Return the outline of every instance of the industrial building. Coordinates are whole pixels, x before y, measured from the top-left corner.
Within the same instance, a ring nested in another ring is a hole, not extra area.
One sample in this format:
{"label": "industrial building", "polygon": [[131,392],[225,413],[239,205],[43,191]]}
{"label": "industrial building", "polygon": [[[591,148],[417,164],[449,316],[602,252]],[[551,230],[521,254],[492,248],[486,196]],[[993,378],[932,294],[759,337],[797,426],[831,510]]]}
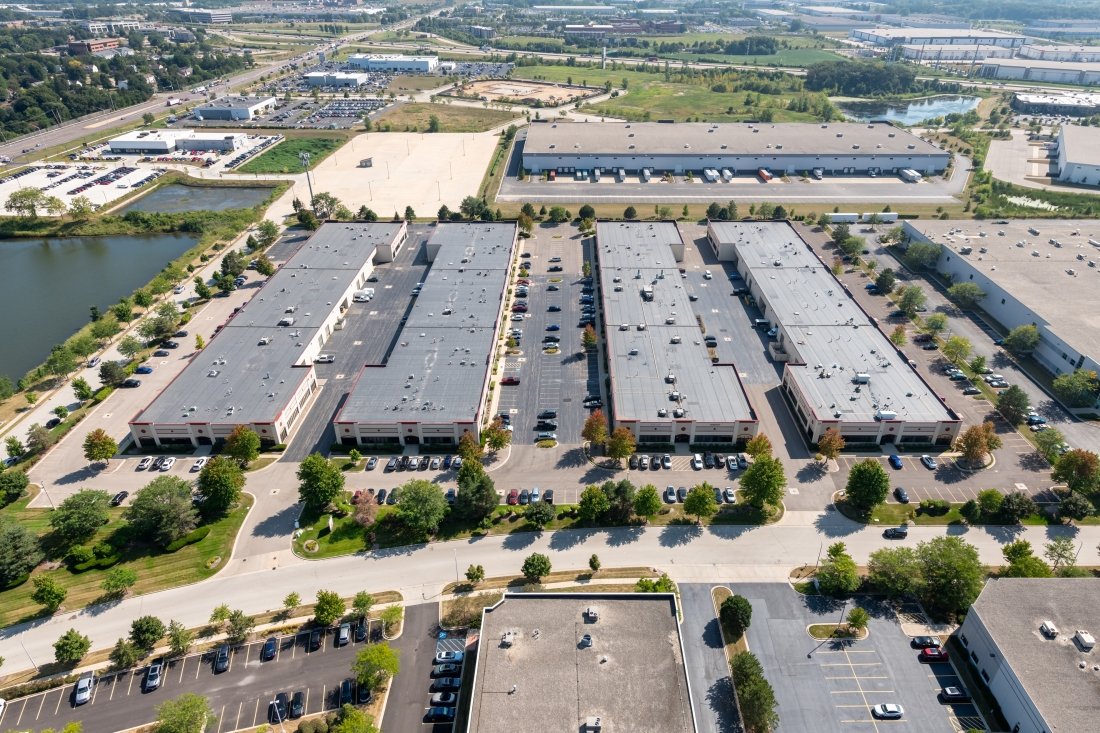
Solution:
{"label": "industrial building", "polygon": [[1095,309],[1081,305],[1093,302],[1100,282],[1100,220],[1012,220],[1004,224],[967,220],[905,221],[905,232],[909,240],[941,244],[941,254],[934,268],[955,282],[973,282],[986,294],[979,304],[1005,330],[1028,324],[1037,326],[1041,340],[1031,356],[1054,376],[1080,369],[1100,371],[1100,318]]}
{"label": "industrial building", "polygon": [[849,35],[851,39],[875,45],[888,47],[904,45],[989,45],[1013,48],[1018,48],[1026,42],[1026,36],[993,30],[962,29],[950,28],[858,28],[852,30]]}
{"label": "industrial building", "polygon": [[1022,80],[1040,82],[1092,85],[1100,83],[1100,63],[1046,61],[1040,60],[1015,58],[1017,59],[986,59],[981,69],[982,77],[1006,80]]}
{"label": "industrial building", "polygon": [[1100,186],[1100,129],[1092,127],[1075,125],[1063,125],[1058,134],[1058,171],[1057,180],[1082,185]]}
{"label": "industrial building", "polygon": [[1089,578],[991,578],[969,610],[957,633],[972,671],[991,692],[1009,729],[1015,733],[1045,733],[1095,730],[1100,711],[1100,649],[1095,649],[1095,635],[1100,634],[1097,600],[1100,596],[1100,580]]}
{"label": "industrial building", "polygon": [[549,121],[530,125],[523,148],[523,167],[534,174],[552,170],[562,173],[600,169],[609,173],[616,170],[684,173],[709,168],[753,175],[762,168],[778,175],[807,173],[818,167],[828,174],[891,173],[910,168],[928,176],[945,170],[951,154],[904,130],[885,123],[635,123],[600,122],[582,123]]}
{"label": "industrial building", "polygon": [[488,386],[518,233],[516,223],[448,223],[436,225],[426,244],[426,254],[431,266],[385,364],[365,366],[334,421],[336,439],[346,445],[456,445],[465,431],[478,437],[487,406]]}
{"label": "industrial building", "polygon": [[902,58],[919,62],[945,62],[978,61],[988,58],[1012,58],[1015,52],[1014,48],[985,44],[974,45],[958,44],[922,44],[918,45],[904,44],[899,47]]}
{"label": "industrial building", "polygon": [[205,133],[187,129],[164,130],[142,130],[126,133],[111,139],[108,143],[112,153],[153,155],[162,155],[177,151],[203,151],[230,152],[244,147],[248,137],[242,133]]}
{"label": "industrial building", "polygon": [[174,8],[170,11],[185,22],[204,24],[228,24],[232,22],[233,18],[233,14],[231,10],[212,10],[186,7],[188,8]]}
{"label": "industrial building", "polygon": [[886,444],[951,445],[961,429],[961,421],[863,310],[788,222],[709,222],[707,236],[718,258],[734,263],[765,322],[758,325],[771,328],[770,357],[785,364],[781,388],[807,441],[814,444],[829,427],[837,430],[848,444]]}
{"label": "industrial building", "polygon": [[204,104],[196,108],[194,112],[196,119],[206,120],[249,121],[260,115],[266,114],[275,108],[277,101],[275,97],[223,97],[215,101]]}
{"label": "industrial building", "polygon": [[611,391],[610,416],[615,427],[629,428],[639,444],[681,442],[732,445],[753,438],[760,427],[734,364],[714,362],[699,321],[683,285],[678,266],[683,257],[685,244],[675,222],[598,222],[596,252]]}
{"label": "industrial building", "polygon": [[112,19],[98,19],[92,20],[82,21],[81,26],[94,36],[117,35],[125,35],[133,31],[141,29],[144,24],[140,21],[134,20]]}
{"label": "industrial building", "polygon": [[122,44],[122,39],[118,38],[99,38],[77,41],[70,41],[68,44],[68,50],[71,55],[81,55],[92,54],[106,50],[119,48]]}
{"label": "industrial building", "polygon": [[1048,45],[1026,44],[1020,47],[1018,55],[1021,58],[1049,61],[1070,62],[1084,62],[1089,63],[1100,62],[1100,46],[1060,45]]}
{"label": "industrial building", "polygon": [[286,443],[318,385],[312,362],[342,320],[356,290],[363,286],[372,271],[375,249],[400,247],[407,235],[406,223],[326,223],[296,252],[230,320],[149,405],[130,421],[131,436],[142,447],[167,444],[208,445],[222,440],[239,425],[250,427],[268,444]]}
{"label": "industrial building", "polygon": [[658,731],[662,733],[694,733],[696,726],[675,593],[507,593],[495,605],[483,609],[466,733],[507,733],[531,729],[534,720],[542,733],[611,733],[615,731]]}
{"label": "industrial building", "polygon": [[426,56],[418,57],[394,54],[353,54],[348,59],[348,64],[353,67],[367,71],[398,73],[433,73],[439,68],[439,58],[434,56]]}
{"label": "industrial building", "polygon": [[1012,108],[1018,112],[1029,114],[1052,115],[1087,116],[1100,113],[1100,93],[1072,92],[1061,93],[1053,92],[1044,93],[1015,93],[1012,102]]}
{"label": "industrial building", "polygon": [[327,72],[320,71],[303,74],[303,78],[308,86],[317,87],[357,88],[366,84],[370,81],[370,75],[365,73]]}

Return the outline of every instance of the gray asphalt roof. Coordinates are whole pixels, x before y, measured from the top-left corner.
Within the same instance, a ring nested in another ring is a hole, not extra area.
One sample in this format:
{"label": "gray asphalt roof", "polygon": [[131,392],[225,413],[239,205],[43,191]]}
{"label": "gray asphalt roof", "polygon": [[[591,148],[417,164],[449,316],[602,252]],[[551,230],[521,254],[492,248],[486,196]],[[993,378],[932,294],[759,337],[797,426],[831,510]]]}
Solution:
{"label": "gray asphalt roof", "polygon": [[840,154],[879,155],[946,154],[943,150],[902,129],[882,123],[681,123],[554,122],[530,125],[524,147],[524,155],[641,154],[696,155],[774,154],[783,156]]}
{"label": "gray asphalt roof", "polygon": [[432,424],[475,420],[484,390],[517,229],[514,223],[449,223],[436,226],[426,245],[433,264],[385,366],[367,366],[360,375],[336,420],[343,422],[392,422],[413,420]]}
{"label": "gray asphalt roof", "polygon": [[995,39],[1012,38],[1025,39],[1021,35],[994,30],[965,29],[951,28],[936,28],[880,28],[858,29],[863,33],[872,34],[893,40],[913,38],[978,38]]}
{"label": "gray asphalt roof", "polygon": [[[1071,639],[1076,629],[1085,629],[1098,636],[1097,600],[1100,596],[1100,580],[1092,578],[1076,579],[995,578],[988,581],[972,607],[999,648],[1002,655],[1047,723],[1056,731],[1093,731],[1100,716],[1100,676],[1090,668],[1098,662],[1099,648],[1087,654],[1080,652]],[[1054,640],[1046,639],[1038,630],[1043,621],[1052,621],[1062,634]],[[1084,670],[1077,665],[1081,662],[1088,663]]]}
{"label": "gray asphalt roof", "polygon": [[[692,306],[687,296],[671,247],[684,244],[679,231],[674,222],[599,222],[597,228],[600,276],[608,355],[613,386],[614,413],[617,419],[673,422],[676,404],[669,396],[674,389],[680,393],[685,416],[698,422],[730,422],[754,418],[734,364],[712,364]],[[653,301],[642,299],[642,287],[653,288]],[[666,418],[657,416],[660,408],[668,410]],[[675,384],[666,380],[669,374],[675,375]],[[682,343],[672,344],[673,336],[678,336]],[[629,329],[619,330],[624,323]]]}
{"label": "gray asphalt roof", "polygon": [[[338,306],[333,297],[346,291],[379,243],[393,241],[401,225],[387,223],[325,224],[275,273],[253,297],[133,421],[138,422],[169,423],[187,422],[183,407],[196,407],[188,420],[231,423],[264,422],[276,418],[312,365],[295,366],[325,318]],[[287,316],[296,319],[292,327],[277,327],[278,321]],[[259,343],[265,337],[273,339],[266,346]],[[286,314],[287,307],[295,307],[294,314]]]}
{"label": "gray asphalt roof", "polygon": [[1095,128],[1075,125],[1065,125],[1062,129],[1062,143],[1065,147],[1067,162],[1096,166],[1100,165],[1100,131]]}
{"label": "gray asphalt roof", "polygon": [[[853,299],[787,222],[724,222],[712,224],[718,238],[726,242],[734,242],[747,281],[767,305],[766,318],[783,325],[788,351],[799,358],[787,366],[819,418],[863,422],[872,420],[877,410],[893,410],[903,419],[924,422],[954,419],[934,393]],[[870,383],[858,386],[851,382],[856,373],[870,374]]]}
{"label": "gray asphalt roof", "polygon": [[1077,62],[1031,59],[1024,58],[1008,59],[990,58],[983,61],[985,66],[1000,66],[1016,68],[1028,68],[1064,71],[1074,71],[1094,73],[1100,72],[1100,63],[1094,62]]}
{"label": "gray asphalt roof", "polygon": [[[659,731],[663,733],[691,733],[695,728],[674,598],[671,594],[507,594],[502,602],[484,611],[468,728],[469,733],[501,733],[537,729],[545,733],[577,733],[588,716],[599,716],[605,731]],[[589,606],[598,609],[598,621],[584,613]],[[501,642],[507,631],[514,633],[510,646]],[[584,634],[591,635],[591,646],[580,645]]]}
{"label": "gray asphalt roof", "polygon": [[196,112],[201,112],[207,110],[221,110],[233,108],[248,108],[276,103],[275,97],[269,96],[254,96],[250,97],[238,96],[225,97],[203,104],[196,108]]}

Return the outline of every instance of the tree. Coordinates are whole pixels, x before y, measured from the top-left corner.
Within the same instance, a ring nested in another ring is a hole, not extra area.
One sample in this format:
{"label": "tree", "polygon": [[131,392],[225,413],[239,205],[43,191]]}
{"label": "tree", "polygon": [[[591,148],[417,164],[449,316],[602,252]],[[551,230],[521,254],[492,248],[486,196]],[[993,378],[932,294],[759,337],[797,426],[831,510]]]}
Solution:
{"label": "tree", "polygon": [[66,498],[49,516],[49,522],[53,531],[62,541],[65,546],[84,542],[91,538],[100,527],[110,521],[108,512],[110,497],[106,492],[84,489]]}
{"label": "tree", "polygon": [[101,363],[99,370],[99,377],[101,382],[107,386],[116,387],[122,383],[128,376],[124,367],[120,364],[112,360],[108,360]]}
{"label": "tree", "polygon": [[947,329],[948,323],[947,315],[940,313],[933,313],[926,318],[924,324],[924,330],[934,336],[937,336]]}
{"label": "tree", "polygon": [[256,625],[255,619],[239,609],[236,609],[231,612],[227,621],[226,636],[226,641],[233,645],[239,645],[245,643]]}
{"label": "tree", "polygon": [[483,431],[482,436],[485,443],[491,450],[496,451],[502,450],[510,444],[512,436],[512,432],[506,429],[502,420],[498,417],[492,421],[488,427]]}
{"label": "tree", "polygon": [[912,318],[926,304],[926,296],[923,290],[918,286],[913,285],[902,287],[899,292],[899,296],[897,302],[899,309],[903,311],[907,317]]}
{"label": "tree", "polygon": [[840,246],[851,237],[850,227],[845,223],[839,223],[833,227],[832,236],[832,241],[836,246]]}
{"label": "tree", "polygon": [[38,217],[38,209],[45,208],[48,196],[37,187],[25,187],[17,190],[10,194],[5,204],[5,209],[12,212],[17,216],[34,219]]}
{"label": "tree", "polygon": [[1077,549],[1073,538],[1064,536],[1055,538],[1044,545],[1044,555],[1050,563],[1053,571],[1057,572],[1061,568],[1075,567],[1077,559]]}
{"label": "tree", "polygon": [[905,252],[904,257],[905,263],[914,269],[925,269],[930,268],[935,265],[938,260],[941,253],[941,249],[940,245],[928,242],[914,242],[909,244]]}
{"label": "tree", "polygon": [[118,444],[102,428],[96,428],[89,432],[85,438],[83,446],[84,456],[90,463],[102,462],[106,463],[118,452]]}
{"label": "tree", "polygon": [[26,473],[20,470],[10,469],[0,473],[0,496],[5,504],[16,500],[22,496],[29,484],[29,480]]}
{"label": "tree", "polygon": [[1002,553],[1008,565],[1001,572],[1001,577],[1051,577],[1052,573],[1050,567],[1034,554],[1031,544],[1025,540],[1016,540],[1003,546]]}
{"label": "tree", "polygon": [[637,218],[637,212],[634,206],[628,206],[624,211],[624,219],[633,220]]}
{"label": "tree", "polygon": [[582,520],[590,523],[595,522],[610,509],[610,501],[605,493],[599,486],[589,485],[581,493],[578,504],[578,514]]}
{"label": "tree", "polygon": [[299,491],[300,499],[308,506],[318,509],[325,507],[342,494],[344,486],[344,475],[340,470],[331,464],[319,453],[313,453],[301,462],[297,475],[300,482]]}
{"label": "tree", "polygon": [[338,719],[328,727],[328,733],[379,733],[378,729],[374,724],[371,716],[349,704],[344,704],[338,715]]}
{"label": "tree", "polygon": [[75,397],[82,402],[89,400],[94,396],[94,391],[86,380],[82,376],[72,380],[71,385],[73,389]]}
{"label": "tree", "polygon": [[599,557],[597,554],[593,553],[590,557],[588,562],[590,570],[593,574],[598,572],[601,566],[601,562]]}
{"label": "tree", "polygon": [[156,707],[157,721],[153,733],[201,733],[215,722],[216,717],[206,697],[193,693],[186,693],[176,698],[162,703]]}
{"label": "tree", "polygon": [[194,635],[188,628],[178,621],[173,620],[169,622],[167,633],[167,638],[170,656],[175,657],[181,657],[187,654],[193,645]]}
{"label": "tree", "polygon": [[[766,733],[774,729],[779,724],[779,719],[774,691],[769,682],[764,678],[759,662],[751,652],[746,651],[735,655],[731,665],[738,703],[741,713],[744,729],[753,733]],[[754,665],[745,664],[744,657],[750,657]]]}
{"label": "tree", "polygon": [[972,350],[972,346],[969,340],[962,336],[956,335],[952,335],[946,341],[943,347],[943,353],[946,358],[953,363],[964,361],[968,358]]}
{"label": "tree", "polygon": [[32,579],[33,589],[30,599],[45,607],[48,613],[52,614],[58,610],[67,596],[67,590],[56,581],[51,575],[37,575]]}
{"label": "tree", "polygon": [[123,638],[119,638],[109,655],[109,659],[115,669],[127,669],[136,665],[138,661],[142,658],[142,654],[133,643]]}
{"label": "tree", "polygon": [[359,685],[366,686],[372,691],[378,691],[393,677],[400,673],[400,651],[391,647],[388,643],[368,644],[359,651],[352,666],[352,670]]}
{"label": "tree", "polygon": [[608,435],[608,423],[604,414],[601,410],[597,409],[591,412],[585,422],[581,434],[584,439],[595,445],[601,445],[606,442]]}
{"label": "tree", "polygon": [[17,458],[23,458],[26,454],[26,448],[22,441],[20,441],[16,436],[8,436],[5,440],[5,445],[7,453],[12,457]]}
{"label": "tree", "polygon": [[463,461],[463,467],[467,463],[479,462],[483,452],[483,447],[471,431],[467,430],[460,436],[457,452]]}
{"label": "tree", "polygon": [[276,269],[275,265],[266,254],[261,254],[256,259],[256,272],[266,277],[269,277],[275,273]]}
{"label": "tree", "polygon": [[999,394],[997,398],[997,409],[1009,424],[1015,426],[1023,422],[1030,411],[1030,400],[1027,394],[1017,385],[1012,385]]}
{"label": "tree", "polygon": [[291,592],[283,599],[283,607],[288,615],[293,613],[301,604],[301,596],[296,592]]}
{"label": "tree", "polygon": [[817,451],[825,458],[831,460],[838,458],[845,445],[844,439],[836,429],[832,428],[828,428],[818,440]]}
{"label": "tree", "polygon": [[90,218],[94,210],[91,200],[86,196],[76,196],[70,200],[69,209],[69,213],[72,218],[77,221],[85,221]]}
{"label": "tree", "polygon": [[1082,494],[1076,492],[1072,492],[1061,500],[1059,510],[1062,516],[1076,520],[1084,519],[1094,514],[1095,508],[1090,500]]}
{"label": "tree", "polygon": [[1005,349],[1017,355],[1024,356],[1031,354],[1039,344],[1040,339],[1040,335],[1036,326],[1028,324],[1013,328],[1005,338],[1003,344]]}
{"label": "tree", "polygon": [[196,277],[194,280],[195,292],[197,297],[201,300],[208,300],[213,297],[213,293],[207,284],[203,281],[201,277]]}
{"label": "tree", "polygon": [[129,521],[136,536],[142,539],[166,546],[194,529],[197,524],[197,515],[192,505],[191,485],[186,480],[170,475],[164,475],[154,479],[138,492],[133,502],[124,512],[124,517]]}
{"label": "tree", "polygon": [[1038,513],[1038,507],[1032,498],[1022,491],[1015,491],[1005,495],[1000,508],[1000,518],[1008,524],[1017,524],[1024,518]]}
{"label": "tree", "polygon": [[139,649],[147,653],[153,649],[158,641],[164,636],[167,630],[163,622],[157,617],[150,615],[144,615],[132,621],[129,637],[130,641]]}
{"label": "tree", "polygon": [[385,631],[388,633],[392,632],[401,621],[403,617],[403,608],[399,605],[392,605],[383,609],[380,616]]}
{"label": "tree", "polygon": [[256,432],[242,425],[237,425],[226,439],[222,453],[236,460],[245,468],[258,457],[261,444],[259,436]]}
{"label": "tree", "polygon": [[586,351],[592,351],[598,346],[598,337],[594,329],[591,324],[586,325],[582,333],[582,345]]}
{"label": "tree", "polygon": [[607,442],[606,448],[607,454],[610,458],[620,461],[624,458],[626,458],[633,454],[636,448],[636,440],[633,433],[627,427],[617,427],[612,432]]}
{"label": "tree", "polygon": [[448,512],[448,504],[438,486],[425,480],[415,479],[407,482],[400,488],[401,501],[397,506],[395,514],[404,525],[419,535],[429,535],[435,532]]}
{"label": "tree", "polygon": [[861,631],[867,628],[870,618],[869,613],[864,609],[858,606],[851,609],[847,615],[846,619],[848,628],[857,631]]}
{"label": "tree", "polygon": [[517,223],[521,231],[528,235],[530,235],[533,230],[535,222],[533,217],[521,212],[517,219]]}
{"label": "tree", "polygon": [[972,466],[982,466],[989,454],[1001,446],[1003,440],[997,435],[994,424],[985,422],[980,425],[973,425],[962,433],[956,440],[954,448],[961,453],[967,462]]}
{"label": "tree", "polygon": [[778,506],[783,497],[783,491],[786,486],[786,480],[781,460],[768,455],[759,457],[745,470],[740,482],[741,491],[747,502],[758,510],[762,510],[768,504]]}
{"label": "tree", "polygon": [[259,247],[265,249],[273,244],[278,240],[280,233],[280,228],[273,220],[263,219],[257,226],[255,234]]}
{"label": "tree", "polygon": [[550,574],[552,568],[550,559],[547,555],[539,553],[533,553],[524,560],[521,571],[527,580],[532,583],[539,583],[541,579]]}
{"label": "tree", "polygon": [[53,645],[55,656],[55,661],[59,664],[65,666],[75,666],[87,654],[91,647],[91,642],[90,638],[77,632],[74,628],[69,628]]}
{"label": "tree", "polygon": [[[498,505],[500,500],[493,481],[484,471],[479,463],[468,463],[464,462],[459,472],[458,481],[459,490],[455,503],[455,510],[458,515],[470,520],[478,521],[490,516]],[[472,467],[468,472],[467,466]]]}
{"label": "tree", "polygon": [[409,222],[413,221],[416,217],[414,209],[410,205],[406,205],[404,213],[404,221]]}
{"label": "tree", "polygon": [[579,218],[584,219],[595,219],[595,211],[593,207],[589,204],[585,204],[580,207],[578,214]]}
{"label": "tree", "polygon": [[427,132],[431,133],[435,133],[440,132],[441,128],[439,117],[433,114],[429,116],[429,121],[427,129]]}
{"label": "tree", "polygon": [[317,599],[314,609],[314,619],[317,625],[324,626],[330,626],[338,619],[343,616],[346,610],[345,604],[338,593],[334,591],[320,590],[317,594]]}
{"label": "tree", "polygon": [[13,521],[3,519],[0,523],[0,587],[11,586],[22,579],[42,560],[43,554],[36,536],[26,527]]}
{"label": "tree", "polygon": [[921,600],[933,613],[958,614],[969,608],[980,592],[985,582],[984,571],[975,547],[954,536],[945,536],[918,543],[917,554],[921,562],[923,585]]}
{"label": "tree", "polygon": [[326,192],[320,192],[313,196],[311,203],[311,208],[319,220],[325,220],[331,218],[341,204],[340,200],[331,194]]}
{"label": "tree", "polygon": [[562,223],[570,220],[571,218],[570,212],[561,206],[552,206],[549,211],[549,219],[555,223]]}
{"label": "tree", "polygon": [[889,492],[890,483],[889,476],[881,464],[873,458],[869,458],[854,465],[850,471],[846,487],[846,502],[857,511],[866,516],[878,505],[884,502]]}
{"label": "tree", "polygon": [[1058,399],[1071,407],[1078,408],[1090,407],[1094,405],[1100,392],[1100,382],[1095,371],[1082,369],[1078,369],[1071,373],[1060,375],[1053,380],[1053,389]]}
{"label": "tree", "polygon": [[202,497],[201,508],[203,513],[209,516],[217,516],[224,513],[239,500],[245,483],[244,473],[239,463],[226,457],[215,456],[205,464],[200,472],[197,482],[198,493]]}
{"label": "tree", "polygon": [[764,456],[771,456],[773,449],[769,438],[763,433],[759,433],[747,442],[745,448],[746,453],[755,459]]}
{"label": "tree", "polygon": [[137,574],[133,569],[120,566],[115,566],[106,572],[101,586],[105,594],[109,597],[115,598],[123,596],[127,590],[135,585],[138,579]]}
{"label": "tree", "polygon": [[734,594],[724,599],[720,606],[719,613],[719,619],[726,633],[734,640],[740,639],[751,624],[752,612],[752,607],[748,599],[740,595]]}
{"label": "tree", "polygon": [[896,598],[918,593],[921,587],[921,563],[914,548],[905,547],[878,549],[869,555],[868,576],[869,583],[891,597]]}
{"label": "tree", "polygon": [[526,507],[524,514],[525,520],[533,526],[541,530],[555,518],[555,511],[553,506],[544,502],[534,502]]}
{"label": "tree", "polygon": [[666,573],[662,573],[657,579],[646,578],[642,578],[637,581],[635,585],[636,592],[643,593],[670,593],[676,591],[676,586]]}
{"label": "tree", "polygon": [[874,281],[876,289],[883,295],[887,295],[892,292],[896,282],[896,276],[894,272],[891,268],[886,268],[878,274]]}
{"label": "tree", "polygon": [[655,486],[648,484],[639,489],[636,494],[634,499],[633,508],[634,513],[639,516],[648,519],[658,514],[662,506],[660,495]]}
{"label": "tree", "polygon": [[717,506],[714,489],[709,483],[705,482],[692,488],[688,493],[684,503],[684,513],[697,517],[697,524],[703,519],[714,515],[717,511]]}
{"label": "tree", "polygon": [[965,309],[971,308],[981,301],[987,295],[977,284],[967,281],[952,284],[948,289],[947,293],[950,298],[961,307]]}
{"label": "tree", "polygon": [[466,578],[471,585],[476,585],[483,581],[485,577],[485,571],[483,566],[471,564],[468,567],[465,573]]}
{"label": "tree", "polygon": [[860,579],[857,567],[851,555],[847,553],[843,542],[835,542],[828,549],[827,558],[821,563],[816,575],[818,586],[821,592],[828,595],[847,595],[858,589],[860,584]]}

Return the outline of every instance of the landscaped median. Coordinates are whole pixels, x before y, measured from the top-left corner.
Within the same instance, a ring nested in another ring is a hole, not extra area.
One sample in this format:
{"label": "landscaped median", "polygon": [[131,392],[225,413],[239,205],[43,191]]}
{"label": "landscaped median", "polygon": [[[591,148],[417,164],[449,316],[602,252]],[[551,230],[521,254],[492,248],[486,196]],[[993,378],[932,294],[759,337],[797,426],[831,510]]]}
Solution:
{"label": "landscaped median", "polygon": [[725,655],[731,671],[731,678],[735,689],[734,702],[745,729],[757,733],[768,733],[778,725],[777,703],[773,688],[764,676],[762,666],[758,659],[748,648],[745,633],[751,623],[752,609],[750,602],[742,596],[733,594],[729,587],[719,586],[712,588],[712,598],[723,641]]}

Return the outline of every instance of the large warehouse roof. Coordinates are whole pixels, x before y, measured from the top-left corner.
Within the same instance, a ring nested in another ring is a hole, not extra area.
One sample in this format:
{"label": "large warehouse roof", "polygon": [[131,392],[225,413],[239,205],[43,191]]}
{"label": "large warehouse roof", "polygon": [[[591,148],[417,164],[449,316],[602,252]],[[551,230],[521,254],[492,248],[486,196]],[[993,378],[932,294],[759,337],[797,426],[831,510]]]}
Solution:
{"label": "large warehouse roof", "polygon": [[[1095,302],[1095,294],[1100,286],[1100,267],[1088,267],[1090,261],[1100,265],[1100,246],[1091,243],[1100,241],[1100,221],[1094,219],[1072,220],[1012,220],[1002,224],[969,220],[949,221],[934,220],[906,223],[911,228],[931,241],[943,244],[1013,296],[1036,316],[1035,321],[1045,321],[1049,330],[1081,353],[1100,359],[1100,312],[1095,308],[1081,305]],[[970,255],[958,254],[959,249],[966,246],[974,248]],[[1051,238],[1060,243],[1060,247],[1050,243]]]}
{"label": "large warehouse roof", "polygon": [[1000,67],[1024,69],[1036,69],[1058,71],[1067,71],[1091,73],[1100,73],[1100,62],[1079,62],[1048,60],[1024,58],[1006,59],[995,58],[986,60],[983,66],[992,67]]}
{"label": "large warehouse roof", "polygon": [[1060,143],[1064,146],[1065,159],[1070,163],[1086,165],[1100,166],[1100,129],[1077,125],[1064,125],[1061,129],[1061,138]]}
{"label": "large warehouse roof", "polygon": [[[674,222],[600,222],[597,227],[601,289],[613,388],[615,419],[674,422],[676,403],[669,398],[673,391],[679,391],[686,418],[696,421],[720,423],[754,419],[751,408],[733,364],[712,364],[671,248],[684,243]],[[654,298],[649,302],[642,297],[642,288],[651,286]],[[663,419],[657,412],[663,409],[668,413]]]}
{"label": "large warehouse roof", "polygon": [[335,421],[346,423],[391,423],[407,421],[426,423],[447,423],[473,420],[481,403],[517,229],[515,223],[450,223],[437,225],[426,244],[432,264],[420,292],[385,366],[368,366],[362,372]]}
{"label": "large warehouse roof", "polygon": [[577,123],[555,122],[530,125],[524,147],[524,155],[596,155],[649,154],[682,155],[763,153],[767,150],[783,155],[872,154],[880,155],[945,154],[942,150],[904,130],[882,123],[674,123]]}
{"label": "large warehouse roof", "polygon": [[907,41],[913,38],[970,38],[994,40],[1011,39],[1023,41],[1026,37],[1016,34],[993,30],[989,30],[927,27],[929,28],[878,28],[860,29],[860,33],[877,36],[894,42]]}

